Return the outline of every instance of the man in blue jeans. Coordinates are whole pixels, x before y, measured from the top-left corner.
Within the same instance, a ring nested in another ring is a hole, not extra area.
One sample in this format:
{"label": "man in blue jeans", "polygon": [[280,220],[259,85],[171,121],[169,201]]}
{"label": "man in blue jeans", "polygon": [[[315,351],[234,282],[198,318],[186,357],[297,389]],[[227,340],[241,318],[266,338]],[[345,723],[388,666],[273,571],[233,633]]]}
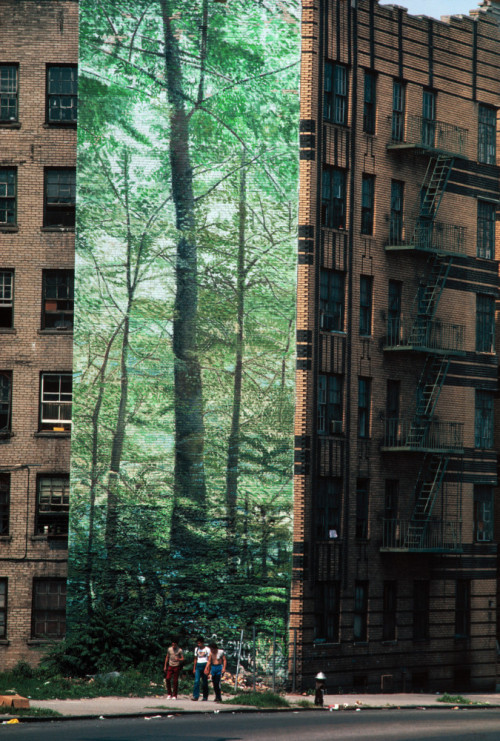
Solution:
{"label": "man in blue jeans", "polygon": [[215,696],[215,702],[222,702],[220,685],[222,676],[225,672],[227,663],[225,654],[223,650],[218,648],[217,643],[210,643],[209,646],[210,652],[207,666],[204,673],[208,676],[209,672],[211,673]]}
{"label": "man in blue jeans", "polygon": [[202,683],[203,701],[207,701],[208,697],[208,678],[205,671],[208,661],[210,652],[209,648],[205,646],[203,637],[199,636],[196,641],[197,646],[194,650],[195,659],[194,660],[193,673],[195,678],[193,692],[193,700],[197,701],[199,699],[200,691],[200,678]]}

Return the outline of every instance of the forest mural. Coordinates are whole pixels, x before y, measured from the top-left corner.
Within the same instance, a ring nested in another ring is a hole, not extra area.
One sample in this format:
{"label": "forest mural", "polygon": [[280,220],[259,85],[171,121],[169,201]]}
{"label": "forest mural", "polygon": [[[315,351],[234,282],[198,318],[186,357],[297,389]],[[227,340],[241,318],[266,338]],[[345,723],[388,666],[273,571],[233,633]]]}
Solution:
{"label": "forest mural", "polygon": [[145,661],[175,631],[190,640],[199,632],[231,642],[245,628],[286,641],[291,545],[294,381],[293,370],[298,172],[299,0],[80,0],[80,49],[75,351],[69,604],[70,640],[77,644],[81,661],[96,669],[95,643],[103,664]]}

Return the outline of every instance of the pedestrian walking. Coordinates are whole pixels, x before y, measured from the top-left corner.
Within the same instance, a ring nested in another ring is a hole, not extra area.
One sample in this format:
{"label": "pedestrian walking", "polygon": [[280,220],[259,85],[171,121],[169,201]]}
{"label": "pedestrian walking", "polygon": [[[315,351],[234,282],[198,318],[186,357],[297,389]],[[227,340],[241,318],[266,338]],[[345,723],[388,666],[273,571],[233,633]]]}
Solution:
{"label": "pedestrian walking", "polygon": [[225,654],[223,650],[218,648],[217,643],[210,643],[209,646],[210,651],[206,669],[205,670],[206,675],[211,674],[215,695],[215,702],[222,702],[220,685],[222,676],[226,669],[227,662]]}
{"label": "pedestrian walking", "polygon": [[164,666],[164,671],[166,679],[167,699],[177,700],[178,686],[179,675],[183,665],[184,661],[183,651],[178,644],[178,639],[175,637],[167,650]]}
{"label": "pedestrian walking", "polygon": [[197,701],[199,699],[200,691],[200,679],[202,686],[202,697],[203,701],[207,701],[208,697],[208,678],[205,672],[208,663],[210,652],[209,647],[205,645],[204,639],[202,636],[198,636],[196,640],[196,647],[194,650],[194,662],[193,671],[194,677],[193,700]]}

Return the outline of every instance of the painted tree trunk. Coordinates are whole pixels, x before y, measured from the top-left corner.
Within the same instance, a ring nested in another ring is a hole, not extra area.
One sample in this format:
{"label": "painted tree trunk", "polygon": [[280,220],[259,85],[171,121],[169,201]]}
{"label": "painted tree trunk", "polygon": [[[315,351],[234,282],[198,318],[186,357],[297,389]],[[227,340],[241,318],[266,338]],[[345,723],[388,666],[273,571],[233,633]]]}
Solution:
{"label": "painted tree trunk", "polygon": [[197,349],[197,318],[198,296],[197,251],[195,233],[193,178],[189,145],[189,120],[186,113],[182,85],[183,78],[178,45],[171,23],[172,11],[168,0],[160,0],[165,44],[165,62],[167,93],[171,108],[170,121],[171,128],[169,146],[173,199],[176,216],[176,225],[179,232],[175,267],[176,287],[173,327],[175,440],[174,489],[174,505],[171,535],[171,549],[185,554],[197,547],[202,522],[205,518],[206,491],[204,461],[204,431],[201,369]]}

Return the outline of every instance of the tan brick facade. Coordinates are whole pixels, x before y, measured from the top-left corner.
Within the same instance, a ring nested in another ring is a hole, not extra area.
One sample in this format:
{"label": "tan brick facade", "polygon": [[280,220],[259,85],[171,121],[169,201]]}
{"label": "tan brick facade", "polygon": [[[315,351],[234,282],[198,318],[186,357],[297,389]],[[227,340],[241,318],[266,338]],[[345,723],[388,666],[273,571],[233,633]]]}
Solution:
{"label": "tan brick facade", "polygon": [[375,1],[303,0],[301,139],[297,333],[297,402],[295,436],[295,521],[290,643],[298,645],[295,658],[299,683],[310,686],[317,671],[325,672],[329,689],[493,688],[496,681],[497,532],[491,533],[491,507],[497,481],[497,460],[493,437],[493,402],[497,387],[497,357],[491,342],[498,289],[498,251],[495,234],[500,189],[497,109],[500,105],[500,4],[488,2],[469,17],[453,17],[444,21],[411,16],[399,6],[380,6]]}
{"label": "tan brick facade", "polygon": [[[71,295],[64,295],[65,287],[54,288],[54,280],[63,275],[68,288],[72,272],[46,273],[74,270],[74,190],[72,169],[76,163],[76,130],[72,108],[74,101],[71,79],[78,60],[78,5],[76,1],[11,0],[0,4],[1,49],[0,55],[0,179],[7,171],[15,173],[13,190],[0,192],[13,207],[9,215],[0,196],[0,274],[5,284],[0,298],[2,323],[0,330],[0,371],[11,384],[11,399],[4,387],[2,411],[11,418],[2,417],[0,445],[0,473],[4,485],[0,507],[3,533],[0,538],[1,621],[7,620],[0,641],[0,669],[10,668],[22,659],[36,664],[45,636],[57,637],[64,625],[63,609],[67,566],[67,482],[70,448],[68,425],[64,423],[61,400],[68,401],[68,388],[55,387],[62,377],[67,382],[72,369]],[[41,374],[51,374],[45,378],[46,401],[53,403],[41,413]],[[38,584],[37,623],[32,619],[34,584]],[[55,190],[45,198],[48,167]],[[54,94],[48,108],[48,77]],[[40,494],[40,481],[47,487]]]}

